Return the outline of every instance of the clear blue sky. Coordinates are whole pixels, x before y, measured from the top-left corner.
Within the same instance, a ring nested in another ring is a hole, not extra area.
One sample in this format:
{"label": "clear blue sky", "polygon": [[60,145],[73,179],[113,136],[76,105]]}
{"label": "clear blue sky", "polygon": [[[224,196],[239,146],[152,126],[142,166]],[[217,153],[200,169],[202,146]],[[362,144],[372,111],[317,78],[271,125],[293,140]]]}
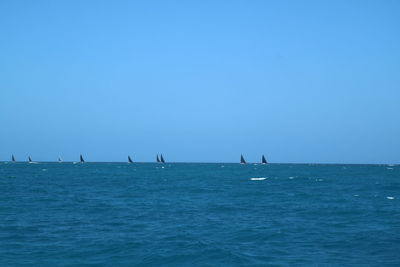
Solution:
{"label": "clear blue sky", "polygon": [[272,162],[383,163],[400,163],[400,1],[139,1],[34,1],[2,0],[0,6],[0,160],[8,160],[13,152],[20,161],[30,155],[37,160],[56,160],[59,154],[66,160],[76,160],[82,152],[88,161],[125,161],[128,154],[138,161],[153,161],[156,153],[163,153],[168,161],[236,162],[242,152],[249,161],[259,161],[262,153]]}

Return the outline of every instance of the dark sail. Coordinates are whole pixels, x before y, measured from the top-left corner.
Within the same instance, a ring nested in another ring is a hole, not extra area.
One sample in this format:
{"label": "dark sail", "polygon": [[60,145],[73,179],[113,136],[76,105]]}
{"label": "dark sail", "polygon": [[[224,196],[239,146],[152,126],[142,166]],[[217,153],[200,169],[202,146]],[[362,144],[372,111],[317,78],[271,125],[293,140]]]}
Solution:
{"label": "dark sail", "polygon": [[267,164],[267,161],[264,155],[262,155],[262,164]]}
{"label": "dark sail", "polygon": [[12,156],[12,162],[15,162],[16,160],[13,154]]}
{"label": "dark sail", "polygon": [[58,157],[58,162],[61,163],[62,161],[61,157]]}
{"label": "dark sail", "polygon": [[244,155],[241,155],[240,162],[242,164],[246,164],[246,162],[243,156]]}
{"label": "dark sail", "polygon": [[128,156],[128,163],[133,163],[133,162],[130,156]]}
{"label": "dark sail", "polygon": [[161,163],[165,163],[165,161],[161,153],[160,157],[160,161]]}
{"label": "dark sail", "polygon": [[157,154],[156,158],[156,162],[159,163],[160,161],[158,154]]}
{"label": "dark sail", "polygon": [[28,158],[28,162],[32,162],[32,160],[30,156]]}
{"label": "dark sail", "polygon": [[82,155],[80,155],[80,162],[83,163],[86,161],[84,160]]}

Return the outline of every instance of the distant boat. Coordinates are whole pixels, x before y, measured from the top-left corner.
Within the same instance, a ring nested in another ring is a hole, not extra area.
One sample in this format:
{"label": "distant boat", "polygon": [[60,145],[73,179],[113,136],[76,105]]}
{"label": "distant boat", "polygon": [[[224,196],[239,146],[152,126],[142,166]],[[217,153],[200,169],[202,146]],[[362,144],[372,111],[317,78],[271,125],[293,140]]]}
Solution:
{"label": "distant boat", "polygon": [[161,163],[165,163],[165,161],[161,153],[160,157],[160,161]]}
{"label": "distant boat", "polygon": [[16,160],[13,154],[12,156],[12,160],[11,158],[12,162],[16,162]]}
{"label": "distant boat", "polygon": [[58,160],[58,162],[61,163],[62,161],[61,157],[59,155]]}
{"label": "distant boat", "polygon": [[133,163],[133,162],[130,156],[128,154],[128,163]]}
{"label": "distant boat", "polygon": [[159,163],[161,162],[159,158],[158,153],[156,157],[156,162]]}
{"label": "distant boat", "polygon": [[84,160],[82,155],[80,155],[80,163],[84,163],[86,161]]}
{"label": "distant boat", "polygon": [[267,164],[268,163],[264,155],[262,155],[262,162],[260,163],[264,164]]}
{"label": "distant boat", "polygon": [[246,162],[242,154],[241,153],[240,164],[246,164]]}
{"label": "distant boat", "polygon": [[38,164],[38,162],[33,162],[30,156],[28,156],[28,163],[31,164]]}

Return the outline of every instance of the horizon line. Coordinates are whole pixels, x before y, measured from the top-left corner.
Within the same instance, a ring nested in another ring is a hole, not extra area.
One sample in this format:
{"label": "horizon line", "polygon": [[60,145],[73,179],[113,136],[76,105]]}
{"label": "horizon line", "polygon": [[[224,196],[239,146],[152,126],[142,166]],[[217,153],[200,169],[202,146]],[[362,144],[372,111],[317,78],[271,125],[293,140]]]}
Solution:
{"label": "horizon line", "polygon": [[63,162],[55,161],[31,161],[33,162],[25,161],[0,161],[2,163],[26,163],[30,164],[35,163],[56,163],[60,164],[65,163],[78,163],[82,164],[91,163],[118,163],[129,164],[129,165],[138,163],[139,164],[162,164],[160,165],[167,164],[232,164],[249,165],[253,164],[262,165],[268,165],[275,164],[277,165],[282,164],[282,165],[286,164],[309,165],[400,165],[400,163],[332,163],[324,162],[318,163],[306,162],[302,163],[298,162],[269,162],[266,164],[259,162],[248,162],[245,164],[238,162],[197,162],[175,161],[167,162],[163,163],[152,161],[134,161],[132,164],[127,161],[88,161],[82,162],[78,161],[61,161]]}

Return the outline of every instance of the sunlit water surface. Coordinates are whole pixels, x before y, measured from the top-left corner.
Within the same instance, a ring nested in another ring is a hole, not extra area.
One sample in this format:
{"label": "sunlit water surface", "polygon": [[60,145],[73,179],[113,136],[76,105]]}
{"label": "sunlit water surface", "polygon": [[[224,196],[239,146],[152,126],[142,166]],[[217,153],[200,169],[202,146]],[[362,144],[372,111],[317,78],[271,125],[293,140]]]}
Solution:
{"label": "sunlit water surface", "polygon": [[284,265],[325,266],[346,265],[400,266],[400,166],[380,165],[354,165],[246,164],[211,164],[91,163],[80,164],[66,163],[42,163],[36,164],[0,162],[0,266],[36,265],[41,266],[102,265],[111,266],[154,265],[187,266]]}

